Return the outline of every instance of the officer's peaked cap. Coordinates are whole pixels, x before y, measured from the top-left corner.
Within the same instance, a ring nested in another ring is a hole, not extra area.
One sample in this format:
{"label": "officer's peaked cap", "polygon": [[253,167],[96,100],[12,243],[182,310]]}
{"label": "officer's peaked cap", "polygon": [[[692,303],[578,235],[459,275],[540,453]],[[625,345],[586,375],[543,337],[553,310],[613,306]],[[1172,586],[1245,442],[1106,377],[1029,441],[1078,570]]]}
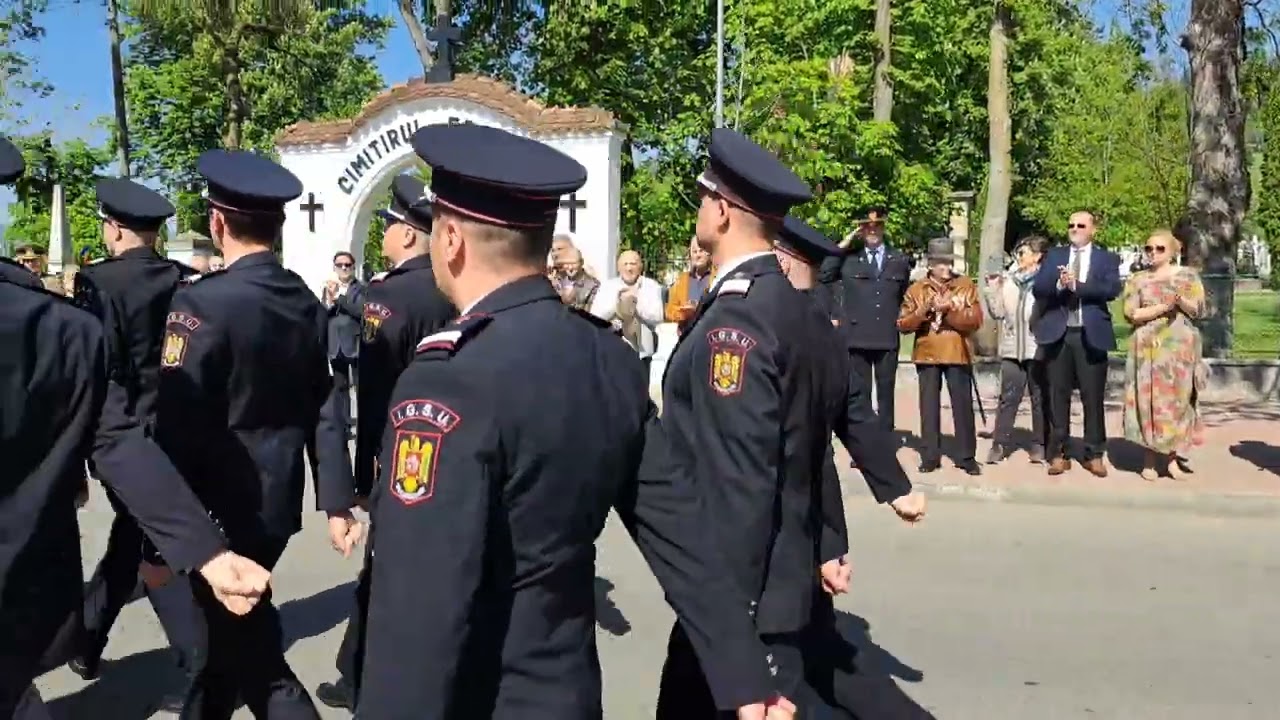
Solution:
{"label": "officer's peaked cap", "polygon": [[122,178],[108,178],[98,181],[95,188],[101,217],[113,220],[126,227],[141,230],[157,230],[175,211],[174,206],[160,194],[136,182]]}
{"label": "officer's peaked cap", "polygon": [[812,198],[811,188],[774,155],[738,132],[724,127],[712,130],[708,166],[698,178],[699,184],[737,206],[762,218],[781,222],[792,206],[806,202]]}
{"label": "officer's peaked cap", "polygon": [[228,210],[254,214],[280,214],[286,204],[302,194],[303,185],[295,175],[267,157],[247,151],[215,149],[204,152],[197,161],[197,171],[207,182],[207,198],[210,204]]}

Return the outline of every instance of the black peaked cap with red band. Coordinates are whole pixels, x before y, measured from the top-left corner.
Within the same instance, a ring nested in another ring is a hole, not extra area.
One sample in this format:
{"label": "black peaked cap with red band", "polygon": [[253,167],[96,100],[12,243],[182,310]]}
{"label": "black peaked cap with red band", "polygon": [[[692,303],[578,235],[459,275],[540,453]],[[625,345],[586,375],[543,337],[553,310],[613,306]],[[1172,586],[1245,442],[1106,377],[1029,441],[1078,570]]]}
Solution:
{"label": "black peaked cap with red band", "polygon": [[500,129],[471,124],[425,126],[413,134],[412,149],[432,168],[431,185],[433,201],[442,207],[487,224],[517,228],[540,228],[555,224],[562,196],[578,191],[586,182],[587,170],[574,159],[538,141],[522,137]]}
{"label": "black peaked cap with red band", "polygon": [[0,185],[10,184],[22,176],[25,171],[26,165],[21,151],[11,142],[6,138],[0,135]]}
{"label": "black peaked cap with red band", "polygon": [[98,181],[94,189],[99,205],[99,217],[111,219],[128,228],[146,231],[155,231],[175,212],[174,206],[160,194],[140,184],[126,178],[105,178]]}
{"label": "black peaked cap with red band", "polygon": [[841,254],[841,249],[823,234],[797,218],[788,214],[778,235],[778,244],[787,252],[797,256],[810,265],[818,266],[825,258]]}
{"label": "black peaked cap with red band", "polygon": [[196,170],[207,182],[207,199],[210,204],[224,209],[252,214],[280,214],[286,204],[300,196],[303,191],[303,184],[294,174],[267,157],[248,151],[216,149],[204,152],[198,159]]}
{"label": "black peaked cap with red band", "polygon": [[431,198],[423,182],[414,177],[402,174],[394,179],[391,189],[391,201],[388,208],[376,210],[376,214],[383,218],[389,224],[403,223],[424,232],[430,232],[432,227],[432,213],[430,203]]}
{"label": "black peaked cap with red band", "polygon": [[724,127],[712,130],[707,169],[698,178],[699,184],[737,206],[762,218],[782,222],[792,206],[805,203],[813,197],[811,188],[774,155],[738,132]]}

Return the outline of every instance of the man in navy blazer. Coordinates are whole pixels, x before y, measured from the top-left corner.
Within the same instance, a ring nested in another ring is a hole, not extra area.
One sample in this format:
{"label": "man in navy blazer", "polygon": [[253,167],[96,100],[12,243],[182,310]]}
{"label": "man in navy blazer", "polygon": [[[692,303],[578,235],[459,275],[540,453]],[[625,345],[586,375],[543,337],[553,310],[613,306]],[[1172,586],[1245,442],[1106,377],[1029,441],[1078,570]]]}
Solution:
{"label": "man in navy blazer", "polygon": [[1108,472],[1103,461],[1106,439],[1104,404],[1108,353],[1117,346],[1108,303],[1118,297],[1122,289],[1119,256],[1095,245],[1096,221],[1091,212],[1083,211],[1072,214],[1068,227],[1069,245],[1049,250],[1033,283],[1037,319],[1032,327],[1047,370],[1050,427],[1046,450],[1050,475],[1061,475],[1072,467],[1066,451],[1070,425],[1070,403],[1073,390],[1079,389],[1083,408],[1084,438],[1083,466],[1095,476],[1105,477]]}

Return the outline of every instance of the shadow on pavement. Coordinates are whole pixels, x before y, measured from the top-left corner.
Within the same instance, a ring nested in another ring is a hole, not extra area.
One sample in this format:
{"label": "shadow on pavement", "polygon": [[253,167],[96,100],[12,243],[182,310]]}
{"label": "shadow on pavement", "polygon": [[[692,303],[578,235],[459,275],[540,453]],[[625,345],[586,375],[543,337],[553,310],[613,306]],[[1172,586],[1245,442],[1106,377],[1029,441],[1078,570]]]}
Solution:
{"label": "shadow on pavement", "polygon": [[615,637],[623,636],[629,633],[633,627],[609,596],[615,585],[607,579],[596,576],[594,582],[594,592],[596,612],[596,622],[599,627]]}
{"label": "shadow on pavement", "polygon": [[1143,468],[1146,450],[1140,445],[1129,440],[1121,438],[1112,438],[1107,441],[1107,459],[1113,468],[1119,472],[1140,473]]}
{"label": "shadow on pavement", "polygon": [[1232,456],[1247,461],[1254,465],[1260,470],[1264,470],[1276,475],[1280,475],[1280,448],[1260,441],[1250,440],[1244,440],[1233,445],[1228,449]]}
{"label": "shadow on pavement", "polygon": [[286,651],[297,641],[317,636],[326,632],[346,620],[355,606],[355,591],[356,583],[352,581],[319,592],[308,597],[288,601],[278,606],[281,619],[284,647]]}
{"label": "shadow on pavement", "polygon": [[46,702],[51,717],[55,720],[78,720],[82,718],[92,718],[104,720],[136,720],[149,717],[157,710],[164,693],[180,691],[182,679],[171,650],[166,649],[153,649],[102,663],[100,679],[78,691]]}
{"label": "shadow on pavement", "polygon": [[897,720],[936,720],[935,716],[916,702],[900,688],[895,679],[911,683],[919,682],[925,677],[921,671],[905,663],[871,639],[869,623],[863,617],[841,610],[836,610],[836,626],[852,652],[839,654],[844,656],[844,660],[836,663],[831,692],[834,703],[858,718],[893,718]]}

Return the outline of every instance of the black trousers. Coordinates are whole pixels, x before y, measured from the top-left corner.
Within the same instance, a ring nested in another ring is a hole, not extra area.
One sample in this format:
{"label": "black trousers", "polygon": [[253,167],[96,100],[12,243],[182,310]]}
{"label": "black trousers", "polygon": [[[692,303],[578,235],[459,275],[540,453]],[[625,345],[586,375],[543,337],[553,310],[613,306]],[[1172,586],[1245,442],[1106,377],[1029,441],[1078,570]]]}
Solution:
{"label": "black trousers", "polygon": [[895,407],[894,402],[898,361],[898,349],[886,350],[858,349],[850,349],[850,355],[855,370],[864,381],[870,393],[874,389],[875,408],[882,427],[887,432],[892,433],[895,428]]}
{"label": "black trousers", "polygon": [[[52,716],[47,708],[34,684],[30,684],[25,691],[18,695],[15,703],[9,703],[0,698],[0,718],[6,717],[5,713],[9,712],[12,720],[52,720]],[[3,706],[10,705],[11,709]]]}
{"label": "black trousers", "polygon": [[[83,610],[84,633],[76,653],[90,664],[100,661],[113,625],[122,609],[135,597],[139,582],[138,569],[143,557],[144,534],[125,512],[118,511],[113,521],[105,553],[86,587]],[[160,588],[146,588],[147,595],[181,667],[190,674],[196,670],[203,655],[201,647],[200,612],[193,599],[187,575],[176,575]],[[113,506],[117,502],[112,496]]]}
{"label": "black trousers", "polygon": [[349,682],[354,689],[360,682],[360,671],[358,665],[358,653],[362,640],[365,608],[367,601],[370,562],[366,556],[366,561],[362,567],[357,580],[356,593],[353,605],[335,660],[335,666],[342,680]]}
{"label": "black trousers", "polygon": [[[207,656],[190,687],[181,720],[230,720],[241,698],[258,720],[319,720],[319,715],[310,697],[285,660],[280,616],[268,592],[248,615],[236,616],[223,607],[201,576],[191,578],[194,595],[204,614]],[[271,570],[288,544],[286,540],[263,541],[252,547],[239,546],[233,539],[232,549]]]}
{"label": "black trousers", "polygon": [[1047,444],[1045,382],[1043,363],[1037,360],[1016,360],[1004,357],[1001,362],[1001,388],[993,435],[995,442],[1001,445],[1011,445],[1017,414],[1024,395],[1029,394],[1032,413],[1032,432],[1035,444],[1043,448]]}
{"label": "black trousers", "polygon": [[[736,711],[718,711],[691,644],[678,621],[672,629],[668,645],[668,653],[662,672],[655,720],[727,720],[736,716]],[[805,682],[802,639],[800,632],[778,635],[763,635],[762,639],[771,655],[773,666],[777,668],[775,687],[780,693],[797,706],[796,720],[827,720],[844,716],[836,715]],[[764,657],[760,662],[769,662]]]}
{"label": "black trousers", "polygon": [[331,360],[331,364],[334,374],[334,383],[337,391],[338,417],[344,422],[348,430],[354,426],[351,405],[351,389],[353,380],[356,376],[356,360],[343,357],[338,357]]}
{"label": "black trousers", "polygon": [[833,599],[824,591],[815,596],[811,625],[804,631],[804,664],[806,681],[833,712],[832,717],[860,720],[935,720],[933,716],[904,693],[888,675],[866,672],[859,667],[856,648],[842,636],[837,625]]}
{"label": "black trousers", "polygon": [[1080,328],[1068,328],[1062,340],[1044,348],[1050,403],[1050,419],[1046,457],[1050,460],[1066,456],[1070,427],[1070,404],[1073,391],[1079,389],[1083,413],[1084,441],[1082,460],[1087,461],[1101,458],[1105,452],[1106,438],[1104,401],[1108,366],[1106,353],[1095,350],[1087,345]]}
{"label": "black trousers", "polygon": [[919,407],[921,422],[922,460],[927,463],[938,462],[941,457],[941,386],[945,377],[951,403],[957,449],[955,462],[973,461],[976,454],[976,432],[973,399],[973,377],[970,365],[918,365]]}

